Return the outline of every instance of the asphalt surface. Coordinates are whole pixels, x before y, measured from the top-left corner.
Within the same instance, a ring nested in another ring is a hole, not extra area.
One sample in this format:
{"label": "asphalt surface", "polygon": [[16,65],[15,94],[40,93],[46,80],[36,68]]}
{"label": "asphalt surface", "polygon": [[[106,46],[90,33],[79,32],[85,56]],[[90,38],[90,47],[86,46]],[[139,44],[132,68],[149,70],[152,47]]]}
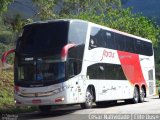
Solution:
{"label": "asphalt surface", "polygon": [[152,120],[159,120],[160,118],[160,100],[157,95],[153,97],[147,98],[146,97],[145,102],[136,104],[127,104],[123,101],[118,101],[118,103],[110,105],[108,105],[104,107],[97,107],[95,104],[92,109],[80,109],[82,108],[78,105],[62,108],[56,109],[51,111],[47,113],[42,113],[38,111],[36,111],[32,113],[26,113],[15,115],[15,118],[13,115],[14,120],[57,120],[89,120],[114,119],[119,118],[117,119],[124,119],[126,118],[128,120],[139,120],[137,119],[143,120],[147,120],[145,119]]}

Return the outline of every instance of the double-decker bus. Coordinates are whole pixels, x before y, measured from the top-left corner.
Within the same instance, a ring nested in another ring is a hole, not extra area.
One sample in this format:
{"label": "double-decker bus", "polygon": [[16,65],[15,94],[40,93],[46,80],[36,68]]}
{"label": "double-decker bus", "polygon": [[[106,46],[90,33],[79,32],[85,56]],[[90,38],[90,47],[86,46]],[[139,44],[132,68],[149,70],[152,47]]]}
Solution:
{"label": "double-decker bus", "polygon": [[16,48],[12,50],[5,52],[2,57],[3,64],[5,64],[7,55],[13,52],[15,53],[14,68],[14,92],[15,100],[17,105],[37,105],[41,111],[51,110],[51,106],[56,106],[76,104],[80,104],[82,108],[91,108],[94,102],[98,105],[105,105],[111,103],[107,101],[126,100],[124,101],[134,103],[143,102],[145,97],[155,95],[155,71],[153,47],[151,41],[146,39],[96,24],[87,21],[72,19],[65,19],[63,20],[55,20],[51,21],[37,22],[24,26],[22,36],[17,41]]}

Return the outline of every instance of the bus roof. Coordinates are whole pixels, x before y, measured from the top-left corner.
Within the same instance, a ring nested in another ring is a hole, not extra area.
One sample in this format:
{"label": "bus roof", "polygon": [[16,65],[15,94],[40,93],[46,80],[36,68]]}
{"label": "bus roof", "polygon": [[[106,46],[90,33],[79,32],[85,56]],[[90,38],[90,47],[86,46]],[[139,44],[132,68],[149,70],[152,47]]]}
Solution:
{"label": "bus roof", "polygon": [[62,21],[60,22],[65,21],[71,22],[75,21],[79,22],[77,21],[87,23],[93,26],[99,27],[107,30],[112,31],[116,33],[122,34],[126,36],[131,37],[145,41],[149,42],[153,42],[151,40],[144,38],[142,38],[142,37],[127,33],[128,32],[123,32],[112,28],[106,27],[108,26],[103,26],[89,21],[78,19],[57,19],[53,20],[48,20],[42,21],[38,21],[31,23],[27,24],[26,26],[34,24],[40,24],[47,23],[58,22]]}
{"label": "bus roof", "polygon": [[130,34],[126,32],[120,31],[112,28],[106,27],[108,26],[103,26],[95,23],[89,22],[91,26],[92,25],[93,26],[102,28],[107,30],[112,31],[116,33],[117,33],[130,37],[138,39],[149,42],[153,42],[151,40],[144,38],[142,38],[142,37],[131,34]]}
{"label": "bus roof", "polygon": [[26,25],[26,26],[34,24],[40,24],[47,23],[58,22],[69,21],[67,22],[78,21],[76,22],[80,21],[79,22],[89,23],[89,21],[85,21],[80,19],[54,19],[56,20],[51,20],[39,21],[33,22]]}

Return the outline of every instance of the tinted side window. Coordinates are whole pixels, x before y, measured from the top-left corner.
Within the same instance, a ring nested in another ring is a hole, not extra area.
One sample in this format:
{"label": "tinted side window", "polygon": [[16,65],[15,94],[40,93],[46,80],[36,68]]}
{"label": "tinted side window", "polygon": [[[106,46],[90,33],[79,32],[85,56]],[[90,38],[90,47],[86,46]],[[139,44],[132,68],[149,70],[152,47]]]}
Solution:
{"label": "tinted side window", "polygon": [[107,30],[96,27],[92,27],[91,30],[90,38],[89,49],[92,49],[98,47],[108,48],[116,50],[124,51],[138,54],[150,56],[153,54],[152,45],[151,43],[144,41],[131,37],[114,32]]}
{"label": "tinted side window", "polygon": [[97,44],[98,40],[97,39],[98,34],[100,30],[99,28],[91,28],[90,38],[89,49],[92,49],[98,47]]}
{"label": "tinted side window", "polygon": [[[68,37],[68,42],[70,43],[79,44],[77,45],[81,44],[84,44],[86,39],[88,28],[88,24],[83,22],[73,21],[71,22],[70,23]],[[62,29],[63,29],[63,27],[59,28]]]}
{"label": "tinted side window", "polygon": [[96,64],[89,66],[87,69],[87,74],[89,77],[89,79],[98,79],[98,75],[99,76],[97,73],[98,69],[98,64]]}
{"label": "tinted side window", "polygon": [[91,29],[90,42],[90,46],[89,46],[92,50],[92,48],[101,47],[106,47],[106,39],[104,35],[105,33],[105,31],[101,29],[97,28],[93,28]]}
{"label": "tinted side window", "polygon": [[144,41],[143,44],[143,50],[144,48],[143,52],[144,50],[144,55],[152,56],[153,54],[152,44],[148,42]]}
{"label": "tinted side window", "polygon": [[67,66],[66,70],[67,78],[71,78],[75,76],[76,75],[77,75],[81,72],[82,62],[78,60],[72,59],[68,59],[67,62],[66,68]]}
{"label": "tinted side window", "polygon": [[106,48],[115,49],[116,47],[115,46],[114,37],[114,33],[110,31],[106,31],[108,30],[104,31],[107,33],[105,33],[106,41]]}
{"label": "tinted side window", "polygon": [[106,79],[115,80],[126,80],[126,78],[122,69],[121,65],[112,64],[100,63],[96,63],[98,64],[94,64],[88,67],[87,70],[87,75],[88,75],[90,79],[104,79],[108,80]]}
{"label": "tinted side window", "polygon": [[126,43],[123,35],[116,33],[115,34],[115,40],[114,38],[115,42],[115,45],[117,50],[125,51],[125,43]]}
{"label": "tinted side window", "polygon": [[126,44],[126,46],[125,51],[135,53],[134,41],[135,40],[127,36],[125,36]]}
{"label": "tinted side window", "polygon": [[75,47],[69,49],[68,53],[67,62],[67,69],[66,67],[67,71],[67,75],[69,79],[70,78],[74,76],[79,74],[81,71],[82,67],[82,63],[84,50],[84,44],[80,45],[79,45]]}
{"label": "tinted side window", "polygon": [[135,39],[135,53],[142,54],[143,54],[143,41]]}
{"label": "tinted side window", "polygon": [[148,74],[149,80],[153,80],[154,79],[153,76],[153,69],[152,69],[148,71]]}
{"label": "tinted side window", "polygon": [[92,49],[98,47],[108,48],[113,49],[115,48],[114,43],[114,34],[113,32],[101,29],[100,28],[92,27],[91,30],[90,38],[89,49]]}
{"label": "tinted side window", "polygon": [[83,44],[76,46],[69,49],[68,54],[68,58],[70,58],[77,59],[82,61],[83,59],[84,49],[85,45]]}

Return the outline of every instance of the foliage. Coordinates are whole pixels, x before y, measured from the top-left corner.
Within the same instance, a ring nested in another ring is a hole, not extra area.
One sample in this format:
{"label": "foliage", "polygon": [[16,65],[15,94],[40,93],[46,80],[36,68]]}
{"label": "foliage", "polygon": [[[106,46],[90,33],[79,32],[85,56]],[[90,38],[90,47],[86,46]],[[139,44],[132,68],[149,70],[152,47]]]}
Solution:
{"label": "foliage", "polygon": [[[65,0],[61,1],[57,0],[32,0],[37,9],[35,12],[36,12],[36,17],[37,17],[41,20],[52,19],[66,16],[71,15],[77,15],[81,12],[89,11],[87,12],[89,12],[93,10],[93,9],[97,11],[98,12],[105,12],[110,9],[113,8],[119,8],[121,5],[121,0],[88,0],[87,1],[83,0]],[[58,6],[59,6],[59,8],[58,10],[54,9]]]}
{"label": "foliage", "polygon": [[159,79],[160,81],[160,51],[159,53],[160,49],[160,42],[157,46],[156,45],[154,49],[155,53],[155,63],[156,75],[157,79]]}
{"label": "foliage", "polygon": [[33,20],[31,19],[25,19],[20,16],[22,15],[17,14],[11,21],[10,23],[13,31],[16,33],[20,33],[18,32],[22,31],[23,26],[29,23],[33,22]]}
{"label": "foliage", "polygon": [[155,46],[158,42],[158,39],[160,27],[155,25],[153,22],[146,17],[145,17],[140,14],[132,14],[131,12],[131,8],[127,8],[129,9],[111,9],[106,13],[108,14],[102,13],[98,15],[97,14],[95,11],[89,12],[85,12],[81,13],[78,15],[73,15],[72,18],[76,18],[86,20],[99,24],[116,29],[132,34],[146,38],[152,40]]}
{"label": "foliage", "polygon": [[82,0],[64,0],[63,5],[63,6],[60,11],[59,14],[60,16],[64,16],[72,14],[73,15],[78,15],[83,12],[90,12],[94,10],[95,11],[98,13],[103,13],[108,11],[109,9],[114,8],[119,8],[121,5],[121,1],[119,0],[86,0],[88,1]]}
{"label": "foliage", "polygon": [[53,13],[53,9],[55,5],[55,2],[56,4],[58,0],[32,0],[35,5],[37,8],[36,13],[36,17],[40,18],[42,20],[50,19],[55,17],[55,14]]}
{"label": "foliage", "polygon": [[[4,24],[3,17],[3,13],[7,11],[8,7],[8,5],[12,2],[14,1],[12,0],[0,0],[0,35],[2,30],[3,31],[7,29],[7,28]],[[1,37],[0,39],[1,40]],[[0,41],[0,42],[1,42],[2,41]]]}
{"label": "foliage", "polygon": [[2,31],[7,30],[7,27],[4,25],[3,16],[2,16],[4,12],[6,12],[8,8],[8,5],[14,1],[12,0],[0,0],[0,34],[2,34]]}
{"label": "foliage", "polygon": [[3,107],[9,107],[14,105],[13,89],[13,71],[9,71],[11,70],[7,71],[0,71],[0,108]]}
{"label": "foliage", "polygon": [[13,38],[13,35],[14,37],[13,32],[9,31],[1,31],[0,34],[0,43],[2,43],[8,45],[13,42],[11,41],[15,38]]}
{"label": "foliage", "polygon": [[[4,52],[9,50],[13,48],[13,46],[2,44],[4,43],[0,43],[0,58]],[[10,54],[7,58],[7,62],[10,64],[13,64],[14,56],[14,54]],[[1,79],[0,78],[0,80],[1,80]]]}
{"label": "foliage", "polygon": [[12,0],[0,0],[0,15],[1,15],[5,12],[7,11],[8,7],[8,5],[12,2],[14,1]]}

